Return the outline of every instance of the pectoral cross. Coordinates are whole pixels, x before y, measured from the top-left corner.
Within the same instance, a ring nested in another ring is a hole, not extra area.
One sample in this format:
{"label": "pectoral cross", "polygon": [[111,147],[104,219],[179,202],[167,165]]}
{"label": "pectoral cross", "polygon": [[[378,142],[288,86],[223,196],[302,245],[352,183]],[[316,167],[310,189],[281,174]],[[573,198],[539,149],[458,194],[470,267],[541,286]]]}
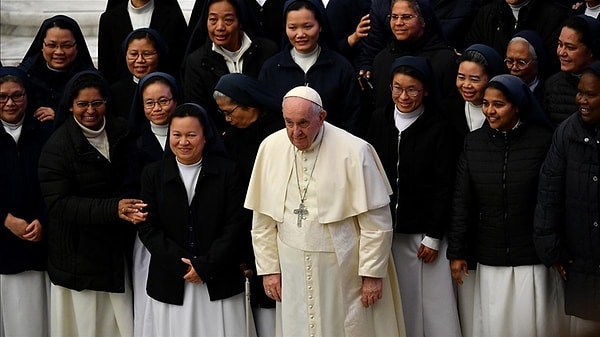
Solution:
{"label": "pectoral cross", "polygon": [[302,223],[303,217],[309,213],[307,209],[303,203],[300,203],[298,208],[293,210],[293,214],[297,214],[297,225],[298,227],[302,227]]}

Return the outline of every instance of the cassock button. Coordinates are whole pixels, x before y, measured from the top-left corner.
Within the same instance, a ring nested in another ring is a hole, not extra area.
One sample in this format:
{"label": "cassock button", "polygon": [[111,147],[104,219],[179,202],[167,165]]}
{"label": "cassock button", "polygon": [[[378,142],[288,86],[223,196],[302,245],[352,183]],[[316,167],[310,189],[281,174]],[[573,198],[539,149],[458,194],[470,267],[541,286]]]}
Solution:
{"label": "cassock button", "polygon": [[312,286],[309,286],[308,289],[311,290],[312,290]]}
{"label": "cassock button", "polygon": [[314,315],[310,315],[310,319],[313,320],[314,320]]}
{"label": "cassock button", "polygon": [[311,300],[314,298],[312,297],[314,296],[310,295],[307,297]]}

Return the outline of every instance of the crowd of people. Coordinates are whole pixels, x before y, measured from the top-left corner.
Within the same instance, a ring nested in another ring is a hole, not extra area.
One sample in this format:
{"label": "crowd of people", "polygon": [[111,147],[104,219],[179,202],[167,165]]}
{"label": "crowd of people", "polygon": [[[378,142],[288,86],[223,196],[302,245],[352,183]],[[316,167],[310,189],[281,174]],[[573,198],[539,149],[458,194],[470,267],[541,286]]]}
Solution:
{"label": "crowd of people", "polygon": [[250,336],[566,337],[600,337],[600,0],[197,0],[187,23],[176,0],[109,0],[99,19],[97,69],[77,21],[62,14],[44,20],[19,66],[0,66],[0,175],[0,306],[0,337],[37,336]]}

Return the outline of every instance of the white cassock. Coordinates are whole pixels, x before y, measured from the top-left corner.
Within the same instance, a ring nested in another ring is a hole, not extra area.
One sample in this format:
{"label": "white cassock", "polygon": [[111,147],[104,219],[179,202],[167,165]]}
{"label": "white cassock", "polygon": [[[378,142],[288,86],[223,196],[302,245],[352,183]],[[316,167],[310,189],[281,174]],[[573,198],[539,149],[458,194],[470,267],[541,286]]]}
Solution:
{"label": "white cassock", "polygon": [[[244,207],[254,211],[252,236],[258,275],[281,273],[282,283],[282,302],[277,304],[277,336],[405,336],[400,296],[393,261],[391,257],[392,222],[388,204],[391,189],[375,150],[368,143],[326,122],[313,145],[307,151],[298,151],[290,142],[284,128],[265,139],[259,148]],[[367,309],[361,305],[362,276],[383,278],[383,298]],[[299,220],[297,212],[302,198],[308,212]]]}

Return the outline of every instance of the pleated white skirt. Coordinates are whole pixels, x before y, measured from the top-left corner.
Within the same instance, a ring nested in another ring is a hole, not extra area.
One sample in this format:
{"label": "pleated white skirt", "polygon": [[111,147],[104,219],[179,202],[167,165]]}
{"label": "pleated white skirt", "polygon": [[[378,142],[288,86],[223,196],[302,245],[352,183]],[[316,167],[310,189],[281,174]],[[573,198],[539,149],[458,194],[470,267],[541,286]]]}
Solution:
{"label": "pleated white skirt", "polygon": [[473,337],[555,337],[568,335],[569,319],[564,313],[564,297],[559,275],[552,269],[540,264],[512,267],[498,267],[478,264],[474,297],[474,316]]}
{"label": "pleated white skirt", "polygon": [[437,259],[431,263],[425,263],[416,256],[424,234],[405,234],[395,233],[392,248],[402,299],[402,304],[407,336],[416,337],[436,337],[461,336],[456,297],[451,276],[449,262],[446,257],[447,242],[442,239]]}
{"label": "pleated white skirt", "polygon": [[[144,337],[154,336],[159,337],[169,336],[186,337],[205,337],[246,336],[245,313],[245,297],[243,292],[230,298],[214,301],[210,301],[206,284],[196,284],[185,282],[185,293],[183,305],[172,305],[157,301],[151,298],[147,305],[147,310],[150,310],[154,318],[151,322],[145,322],[142,333]],[[251,336],[256,336],[252,315],[251,316]]]}

